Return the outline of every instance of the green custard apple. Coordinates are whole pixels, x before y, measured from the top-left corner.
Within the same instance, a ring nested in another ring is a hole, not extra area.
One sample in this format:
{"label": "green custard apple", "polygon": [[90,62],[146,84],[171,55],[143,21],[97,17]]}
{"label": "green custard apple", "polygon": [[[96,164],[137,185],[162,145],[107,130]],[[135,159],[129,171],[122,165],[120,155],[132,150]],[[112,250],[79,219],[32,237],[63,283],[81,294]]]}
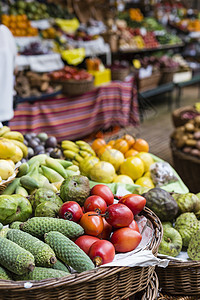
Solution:
{"label": "green custard apple", "polygon": [[197,231],[198,227],[198,221],[194,213],[187,212],[180,215],[176,220],[175,224],[175,228],[180,234],[182,238],[184,248],[185,247],[187,247],[190,241],[192,235]]}
{"label": "green custard apple", "polygon": [[168,225],[163,227],[163,237],[161,243],[160,243],[158,252],[161,254],[168,255],[174,257],[176,257],[180,252],[182,248],[182,239],[180,234],[177,230],[172,227],[169,227]]}

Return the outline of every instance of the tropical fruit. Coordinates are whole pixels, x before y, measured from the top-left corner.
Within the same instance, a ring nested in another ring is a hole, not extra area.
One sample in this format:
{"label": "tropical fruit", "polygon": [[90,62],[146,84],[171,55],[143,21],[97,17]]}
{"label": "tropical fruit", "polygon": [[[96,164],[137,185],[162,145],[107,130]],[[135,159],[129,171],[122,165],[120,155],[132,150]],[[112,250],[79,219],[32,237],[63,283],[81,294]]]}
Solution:
{"label": "tropical fruit", "polygon": [[178,230],[182,238],[183,244],[183,246],[187,247],[193,234],[197,231],[198,227],[198,221],[194,213],[187,212],[180,215],[176,220],[175,225],[175,229]]}
{"label": "tropical fruit", "polygon": [[139,138],[138,139],[137,138],[135,142],[132,147],[132,148],[138,151],[139,152],[148,152],[149,150],[149,146],[146,140]]}
{"label": "tropical fruit", "polygon": [[56,218],[58,215],[59,210],[60,206],[50,201],[45,201],[41,203],[36,207],[34,215],[36,216],[34,217],[52,217]]}
{"label": "tropical fruit", "polygon": [[116,175],[114,166],[111,163],[103,161],[100,161],[91,168],[89,172],[89,178],[94,181],[98,182],[107,183],[111,183],[114,179]]}
{"label": "tropical fruit", "polygon": [[69,272],[64,271],[50,268],[36,267],[35,268],[33,271],[26,274],[14,276],[14,279],[18,281],[36,280],[39,281],[44,279],[53,278],[57,278],[64,277],[69,275]]}
{"label": "tropical fruit", "polygon": [[168,255],[174,257],[176,257],[180,252],[182,248],[182,239],[180,234],[177,230],[172,227],[168,226],[164,226],[163,229],[163,237],[161,242],[159,246],[158,252],[161,254]]}
{"label": "tropical fruit", "polygon": [[93,269],[94,268],[94,264],[93,263],[87,254],[72,241],[68,238],[59,232],[55,231],[51,231],[51,232],[45,234],[44,237],[45,241],[55,252],[57,257],[62,261],[71,267],[78,272],[81,272]]}
{"label": "tropical fruit", "polygon": [[44,188],[40,188],[36,190],[32,193],[32,194],[30,198],[30,202],[34,210],[35,210],[37,206],[43,202],[49,201],[56,204],[56,205],[60,207],[63,203],[61,199],[54,191]]}
{"label": "tropical fruit", "polygon": [[136,154],[136,157],[139,157],[142,161],[144,165],[144,172],[146,172],[150,170],[150,166],[154,163],[154,161],[152,157],[149,153],[145,152],[138,152],[140,153]]}
{"label": "tropical fruit", "polygon": [[120,169],[120,174],[127,175],[131,177],[134,181],[141,177],[143,175],[144,171],[144,165],[141,159],[137,157],[133,156],[134,157],[129,157],[121,164]]}
{"label": "tropical fruit", "polygon": [[197,230],[191,237],[188,247],[187,252],[190,259],[195,260],[200,260],[200,230]]}
{"label": "tropical fruit", "polygon": [[0,159],[0,176],[3,180],[7,180],[10,176],[14,174],[14,169],[11,165],[7,160]]}
{"label": "tropical fruit", "polygon": [[106,143],[104,139],[98,138],[99,139],[95,139],[92,144],[91,146],[92,148],[95,152],[99,150],[98,149],[102,148],[101,147],[106,145]]}
{"label": "tropical fruit", "polygon": [[0,266],[0,279],[5,280],[12,280],[10,272],[7,272],[9,271]]}
{"label": "tropical fruit", "polygon": [[0,137],[0,159],[11,159],[11,157],[15,155],[16,147],[14,143],[13,143],[9,140],[2,137]]}
{"label": "tropical fruit", "polygon": [[7,234],[7,239],[11,240],[12,241],[28,251],[33,255],[35,260],[35,264],[38,266],[47,267],[52,266],[56,261],[55,253],[54,252],[50,247],[50,246],[30,234],[17,229],[11,229]]}
{"label": "tropical fruit", "polygon": [[13,195],[0,195],[0,222],[4,225],[10,224],[11,223],[15,221],[20,221],[24,222],[25,221],[31,216],[32,212],[32,207],[28,199],[21,195],[15,194]]}
{"label": "tropical fruit", "polygon": [[78,224],[72,221],[68,221],[68,220],[54,218],[48,217],[33,217],[20,225],[20,229],[33,235],[39,238],[43,238],[44,234],[50,231],[55,230],[60,232],[66,236],[72,239],[77,237],[83,234],[84,232],[83,228]]}
{"label": "tropical fruit", "polygon": [[161,221],[171,221],[177,216],[178,210],[178,206],[176,202],[172,196],[166,191],[160,188],[155,188],[151,189],[142,195],[146,198],[146,206],[148,207],[157,214]]}
{"label": "tropical fruit", "polygon": [[22,159],[23,157],[23,153],[21,149],[17,146],[15,144],[15,154],[9,159],[13,160],[14,163],[16,163]]}
{"label": "tropical fruit", "polygon": [[130,184],[134,184],[134,182],[131,177],[130,177],[126,175],[119,175],[115,177],[113,181],[113,182],[118,183]]}
{"label": "tropical fruit", "polygon": [[143,186],[143,187],[154,188],[155,186],[151,178],[144,176],[141,177],[135,181],[135,184]]}
{"label": "tropical fruit", "polygon": [[103,154],[99,156],[101,161],[105,161],[111,163],[114,167],[117,172],[119,168],[122,163],[123,163],[124,159],[124,155],[119,151],[115,149],[106,149],[103,153]]}
{"label": "tropical fruit", "polygon": [[0,265],[1,265],[9,270],[14,273],[20,275],[28,272],[29,271],[33,271],[34,267],[35,267],[34,258],[32,254],[28,251],[11,241],[6,238],[0,237]]}
{"label": "tropical fruit", "polygon": [[91,157],[87,157],[80,162],[79,166],[81,173],[81,175],[89,177],[87,176],[89,176],[89,172],[92,167],[97,163],[99,162],[99,158],[98,158],[94,156],[89,156]]}
{"label": "tropical fruit", "polygon": [[138,154],[138,151],[133,149],[129,149],[124,155],[126,159],[127,158],[132,156],[136,156],[134,155]]}
{"label": "tropical fruit", "polygon": [[200,200],[195,194],[191,193],[187,193],[183,194],[177,194],[175,197],[175,199],[179,207],[180,212],[182,213],[189,212],[193,212],[198,213],[200,210]]}
{"label": "tropical fruit", "polygon": [[118,139],[113,146],[113,148],[117,149],[118,150],[123,153],[123,154],[127,152],[129,148],[129,145],[127,141],[123,139]]}
{"label": "tropical fruit", "polygon": [[53,269],[61,270],[67,272],[69,272],[69,270],[66,265],[59,260],[57,258],[56,264],[55,262],[52,266]]}
{"label": "tropical fruit", "polygon": [[89,195],[90,194],[90,190],[89,179],[85,176],[79,175],[75,175],[77,176],[73,176],[69,177],[62,182],[60,189],[60,196],[63,201],[63,202],[68,201],[75,201],[79,203],[82,206],[85,200]]}
{"label": "tropical fruit", "polygon": [[14,222],[9,225],[10,230],[11,229],[20,229],[20,224],[23,222],[17,221]]}

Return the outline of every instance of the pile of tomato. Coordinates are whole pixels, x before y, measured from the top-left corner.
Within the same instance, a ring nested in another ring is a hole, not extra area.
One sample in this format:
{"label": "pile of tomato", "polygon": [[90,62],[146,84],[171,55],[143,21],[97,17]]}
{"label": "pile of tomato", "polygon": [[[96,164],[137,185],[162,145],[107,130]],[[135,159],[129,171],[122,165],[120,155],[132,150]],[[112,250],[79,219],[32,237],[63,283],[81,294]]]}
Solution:
{"label": "pile of tomato", "polygon": [[62,69],[57,71],[55,71],[50,74],[50,78],[53,80],[78,80],[76,81],[83,80],[88,80],[88,81],[92,80],[93,76],[85,70],[83,69],[79,69],[74,67],[66,66]]}
{"label": "pile of tomato", "polygon": [[114,195],[108,186],[101,184],[97,184],[91,189],[89,197],[85,200],[83,208],[76,201],[66,201],[61,207],[59,213],[60,217],[80,224],[84,229],[85,234],[79,237],[75,242],[93,261],[97,267],[98,266],[107,263],[112,262],[116,253],[125,253],[134,250],[139,244],[142,238],[142,236],[139,230],[137,223],[134,219],[134,216],[140,213],[143,209],[146,203],[146,199],[142,196],[135,194],[128,194],[120,198],[119,202],[114,204]]}

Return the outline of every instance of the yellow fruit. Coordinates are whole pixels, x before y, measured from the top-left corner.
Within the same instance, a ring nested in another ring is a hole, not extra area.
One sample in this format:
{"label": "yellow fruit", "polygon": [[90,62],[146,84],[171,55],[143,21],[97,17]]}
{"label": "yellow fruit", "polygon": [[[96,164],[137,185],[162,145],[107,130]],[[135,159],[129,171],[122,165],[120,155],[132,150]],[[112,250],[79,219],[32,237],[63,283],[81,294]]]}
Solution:
{"label": "yellow fruit", "polygon": [[135,181],[135,184],[139,185],[144,187],[153,188],[155,187],[152,180],[151,179],[151,178],[143,176],[144,177],[142,177]]}
{"label": "yellow fruit", "polygon": [[11,166],[9,162],[6,160],[0,160],[0,176],[3,180],[7,180],[12,174],[13,176],[14,170]]}
{"label": "yellow fruit", "polygon": [[15,153],[16,147],[14,143],[13,143],[9,140],[2,137],[0,137],[0,159],[10,159]]}
{"label": "yellow fruit", "polygon": [[131,177],[130,177],[126,175],[119,175],[115,177],[113,181],[113,182],[118,183],[133,184],[134,184],[134,183]]}
{"label": "yellow fruit", "polygon": [[145,152],[138,152],[140,153],[136,154],[136,157],[138,157],[143,161],[144,165],[144,172],[145,172],[149,171],[150,167],[154,162],[154,161],[152,157],[149,153]]}
{"label": "yellow fruit", "polygon": [[22,142],[24,141],[24,137],[23,136],[20,132],[16,131],[10,131],[6,133],[3,135],[4,138],[16,140]]}
{"label": "yellow fruit", "polygon": [[10,159],[15,163],[16,163],[22,159],[23,157],[23,153],[21,149],[17,146],[15,146],[16,148],[15,153]]}
{"label": "yellow fruit", "polygon": [[114,166],[114,167],[117,172],[120,166],[124,161],[124,155],[119,151],[115,149],[107,149],[99,156],[100,158],[100,160],[109,162],[110,163]]}
{"label": "yellow fruit", "polygon": [[120,167],[120,174],[124,175],[128,175],[130,177],[134,180],[138,179],[139,178],[143,175],[144,171],[144,165],[141,159],[135,156],[131,157],[128,157],[123,163]]}
{"label": "yellow fruit", "polygon": [[113,180],[116,174],[115,171],[115,167],[114,169],[113,165],[108,162],[102,161],[100,161],[91,168],[89,172],[89,176],[91,180],[98,182],[107,183],[111,183]]}
{"label": "yellow fruit", "polygon": [[11,160],[7,160],[10,164],[13,169],[15,169],[15,163],[10,159]]}
{"label": "yellow fruit", "polygon": [[99,158],[98,158],[94,156],[90,156],[92,157],[88,157],[84,159],[82,159],[84,160],[80,162],[79,166],[81,173],[81,175],[88,176],[89,176],[89,172],[92,167],[97,163],[99,162]]}
{"label": "yellow fruit", "polygon": [[144,173],[143,177],[147,177],[151,178],[151,174],[150,171],[146,171],[148,172]]}
{"label": "yellow fruit", "polygon": [[22,150],[24,159],[26,156],[27,158],[28,152],[28,147],[22,142],[17,141],[19,140],[11,140],[12,142]]}

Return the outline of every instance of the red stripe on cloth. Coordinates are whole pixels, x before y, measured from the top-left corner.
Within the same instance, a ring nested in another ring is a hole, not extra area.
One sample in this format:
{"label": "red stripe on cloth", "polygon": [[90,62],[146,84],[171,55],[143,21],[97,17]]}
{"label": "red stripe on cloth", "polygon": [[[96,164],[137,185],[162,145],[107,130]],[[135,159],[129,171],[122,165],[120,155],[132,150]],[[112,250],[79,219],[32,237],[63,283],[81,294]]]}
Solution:
{"label": "red stripe on cloth", "polygon": [[130,125],[138,125],[139,121],[138,113],[137,92],[133,85],[133,81],[131,80],[127,82],[112,82],[108,85],[96,89],[86,94],[74,97],[62,97],[54,99],[41,100],[34,103],[25,102],[18,105],[13,118],[9,124],[12,130],[20,131],[23,133],[32,131],[36,133],[43,131],[50,135],[57,136],[58,140],[67,139],[72,139],[81,138],[96,131],[106,129],[112,126],[118,126],[122,127]]}

